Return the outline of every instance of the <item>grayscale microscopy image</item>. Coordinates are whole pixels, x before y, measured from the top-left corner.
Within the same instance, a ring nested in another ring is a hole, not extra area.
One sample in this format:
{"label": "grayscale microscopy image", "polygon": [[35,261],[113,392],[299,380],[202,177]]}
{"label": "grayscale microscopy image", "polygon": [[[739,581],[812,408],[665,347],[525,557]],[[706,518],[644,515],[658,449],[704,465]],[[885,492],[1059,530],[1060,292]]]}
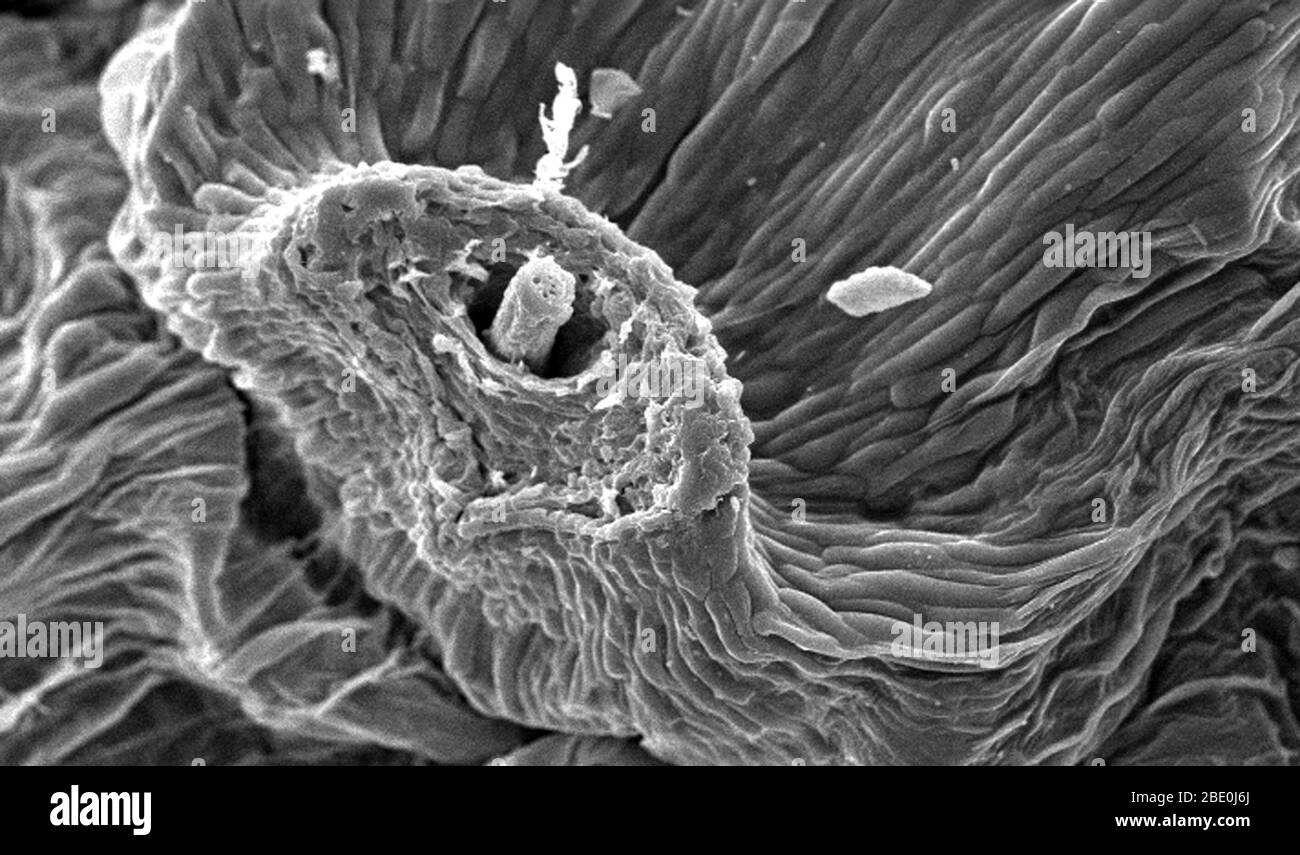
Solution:
{"label": "grayscale microscopy image", "polygon": [[70,0],[9,5],[0,17],[0,765],[1300,765],[1300,0]]}

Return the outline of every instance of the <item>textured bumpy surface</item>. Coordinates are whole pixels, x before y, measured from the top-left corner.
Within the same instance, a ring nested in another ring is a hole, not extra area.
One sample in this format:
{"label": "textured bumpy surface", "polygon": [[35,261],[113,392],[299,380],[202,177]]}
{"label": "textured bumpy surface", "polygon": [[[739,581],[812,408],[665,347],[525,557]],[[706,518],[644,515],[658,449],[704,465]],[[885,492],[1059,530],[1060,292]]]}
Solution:
{"label": "textured bumpy surface", "polygon": [[[0,760],[7,762],[312,762],[713,763],[737,764],[1297,762],[1300,758],[1300,376],[1300,6],[1293,2],[919,3],[851,2],[208,2],[136,14],[80,13],[47,28],[10,20],[0,32],[0,70],[24,85],[1,95],[0,614],[108,622],[104,666],[0,659]],[[599,114],[578,116],[569,151],[589,150],[558,187],[532,175],[539,158],[556,155],[536,111],[555,96],[557,60],[619,92]],[[1150,271],[1044,265],[1043,236],[1065,228],[1150,234]],[[894,627],[917,620],[1000,626],[997,662],[900,652]],[[682,383],[662,394],[610,394],[607,377],[671,363]],[[184,258],[157,251],[177,230],[216,238]],[[87,54],[43,73],[40,57],[61,47]],[[39,130],[44,107],[59,116],[52,139]]]}

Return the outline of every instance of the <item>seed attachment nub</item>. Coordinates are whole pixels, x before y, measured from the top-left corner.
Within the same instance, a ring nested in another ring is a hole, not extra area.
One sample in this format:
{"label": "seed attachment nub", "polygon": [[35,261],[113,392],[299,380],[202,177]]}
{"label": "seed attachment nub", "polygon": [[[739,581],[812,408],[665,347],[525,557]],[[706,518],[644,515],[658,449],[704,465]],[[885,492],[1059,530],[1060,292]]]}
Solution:
{"label": "seed attachment nub", "polygon": [[538,256],[530,259],[517,270],[506,288],[499,308],[489,330],[489,343],[500,358],[511,362],[522,361],[537,374],[547,365],[558,329],[572,317],[576,283],[575,277],[550,257]]}

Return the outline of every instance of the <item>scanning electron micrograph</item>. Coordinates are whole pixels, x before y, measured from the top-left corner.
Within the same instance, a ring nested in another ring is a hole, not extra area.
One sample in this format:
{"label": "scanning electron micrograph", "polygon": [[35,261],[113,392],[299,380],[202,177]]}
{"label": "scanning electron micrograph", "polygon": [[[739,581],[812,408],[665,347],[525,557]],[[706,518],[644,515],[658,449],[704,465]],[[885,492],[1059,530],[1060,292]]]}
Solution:
{"label": "scanning electron micrograph", "polygon": [[71,0],[8,5],[0,28],[0,765],[1300,765],[1300,0]]}

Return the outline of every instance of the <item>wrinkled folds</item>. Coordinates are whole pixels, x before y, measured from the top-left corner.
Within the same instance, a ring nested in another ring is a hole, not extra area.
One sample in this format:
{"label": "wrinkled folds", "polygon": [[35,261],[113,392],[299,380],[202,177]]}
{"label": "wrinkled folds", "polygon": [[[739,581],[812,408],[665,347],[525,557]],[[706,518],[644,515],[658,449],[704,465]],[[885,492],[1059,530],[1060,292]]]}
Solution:
{"label": "wrinkled folds", "polygon": [[[191,756],[520,764],[1296,763],[1300,464],[1300,7],[1287,2],[926,3],[922,2],[209,2],[144,12],[61,79],[40,68],[37,24],[8,22],[0,61],[30,86],[1,94],[4,163],[0,307],[0,611],[108,621],[108,657],[100,670],[0,660],[0,757],[7,762],[189,762]],[[542,368],[500,358],[485,334],[514,270],[542,254],[576,277],[574,307]],[[553,98],[557,60],[575,68],[583,98],[593,69],[623,69],[635,83],[608,117],[580,114],[569,150],[590,149],[559,191],[532,182],[545,149],[536,106]],[[1152,272],[1044,266],[1043,234],[1065,227],[1151,234]],[[998,665],[899,656],[892,627],[923,619],[1000,625]],[[933,285],[929,294],[856,318],[825,298],[831,285],[873,266],[901,269]],[[699,394],[605,400],[599,380],[613,366],[667,361],[700,378]],[[239,270],[168,265],[152,248],[177,230],[220,235],[248,251]],[[87,11],[40,36],[73,41],[104,26]],[[60,129],[51,143],[30,130],[56,91]]]}

